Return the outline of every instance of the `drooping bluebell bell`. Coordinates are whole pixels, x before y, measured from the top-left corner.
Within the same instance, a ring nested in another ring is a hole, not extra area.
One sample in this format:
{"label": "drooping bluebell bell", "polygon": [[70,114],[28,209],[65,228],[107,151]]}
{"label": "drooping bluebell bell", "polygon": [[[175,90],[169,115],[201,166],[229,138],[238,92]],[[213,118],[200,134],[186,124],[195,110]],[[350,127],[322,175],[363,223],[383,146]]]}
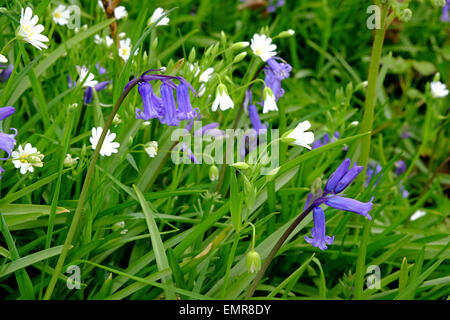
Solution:
{"label": "drooping bluebell bell", "polygon": [[350,198],[343,197],[338,194],[345,190],[349,185],[358,175],[362,171],[363,167],[355,165],[350,169],[351,160],[347,157],[330,176],[325,186],[324,191],[319,191],[315,194],[310,193],[305,204],[305,210],[312,206],[314,223],[314,227],[311,231],[312,238],[305,236],[305,241],[322,250],[327,249],[327,244],[329,245],[333,242],[334,237],[325,236],[325,217],[324,212],[319,206],[323,204],[336,209],[340,210],[353,212],[363,216],[370,220],[372,219],[369,213],[373,206],[372,202],[374,198],[367,202],[363,202]]}
{"label": "drooping bluebell bell", "polygon": [[178,126],[180,122],[178,117],[173,90],[167,82],[164,82],[161,84],[160,91],[163,105],[165,110],[164,117],[161,122],[170,126]]}
{"label": "drooping bluebell bell", "polygon": [[[158,118],[161,123],[171,126],[178,126],[182,120],[192,120],[201,115],[198,108],[193,109],[191,103],[189,96],[189,89],[197,96],[199,96],[190,83],[183,78],[178,76],[173,76],[154,73],[162,70],[160,69],[152,69],[145,72],[139,77],[132,80],[126,85],[124,90],[126,90],[132,82],[138,81],[139,92],[143,100],[144,110],[136,109],[136,118],[147,119],[154,118]],[[152,88],[149,83],[152,81],[162,81],[160,89],[161,98],[158,98],[153,92]],[[174,89],[177,95],[178,110],[175,102]],[[181,82],[177,85],[172,80]]]}
{"label": "drooping bluebell bell", "polygon": [[311,238],[305,235],[305,240],[312,245],[322,250],[327,250],[327,245],[331,245],[333,243],[335,236],[331,237],[326,235],[325,213],[321,207],[318,206],[313,208],[313,216],[314,226],[311,231]]}
{"label": "drooping bluebell bell", "polygon": [[[9,134],[1,132],[0,133],[0,150],[2,150],[7,153],[7,157],[1,158],[0,159],[1,160],[6,160],[10,157],[16,143],[15,136],[17,135],[17,131],[15,128],[11,128],[14,132],[13,134]],[[5,119],[13,114],[15,110],[13,107],[8,106],[6,107],[0,108],[0,120],[4,120]],[[6,171],[1,167],[0,168],[0,177],[1,179],[1,174]]]}
{"label": "drooping bluebell bell", "polygon": [[13,66],[14,67],[12,64],[4,65],[0,64],[0,81],[3,82],[7,81],[9,78],[13,70]]}
{"label": "drooping bluebell bell", "polygon": [[138,91],[142,99],[143,103],[143,110],[136,108],[136,118],[139,119],[148,120],[156,118],[160,120],[164,117],[164,111],[162,105],[162,99],[158,97],[154,94],[153,89],[150,83],[146,82],[139,82],[138,85]]}
{"label": "drooping bluebell bell", "polygon": [[180,120],[190,120],[196,118],[197,116],[200,112],[198,108],[194,110],[192,107],[189,95],[189,88],[186,84],[182,83],[181,83],[176,87],[176,91],[178,108],[177,112],[179,121]]}

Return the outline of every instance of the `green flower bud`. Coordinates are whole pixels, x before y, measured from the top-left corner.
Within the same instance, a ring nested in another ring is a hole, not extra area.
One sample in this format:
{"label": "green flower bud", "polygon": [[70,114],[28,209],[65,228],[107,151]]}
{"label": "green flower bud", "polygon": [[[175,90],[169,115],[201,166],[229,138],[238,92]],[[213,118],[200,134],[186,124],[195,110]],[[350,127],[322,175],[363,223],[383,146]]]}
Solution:
{"label": "green flower bud", "polygon": [[209,177],[211,181],[217,181],[219,177],[219,171],[217,167],[218,166],[212,165],[209,170]]}
{"label": "green flower bud", "polygon": [[259,271],[261,267],[261,259],[260,254],[253,250],[249,252],[248,252],[246,256],[246,260],[247,270],[249,273],[255,273]]}
{"label": "green flower bud", "polygon": [[249,46],[249,42],[244,41],[242,42],[238,42],[233,44],[231,47],[232,50],[241,50]]}
{"label": "green flower bud", "polygon": [[247,163],[243,162],[237,162],[231,165],[231,166],[238,169],[242,170],[246,170],[250,167],[249,166]]}
{"label": "green flower bud", "polygon": [[195,61],[196,55],[196,51],[194,46],[191,50],[191,51],[188,58],[189,62],[193,63]]}
{"label": "green flower bud", "polygon": [[242,52],[240,53],[233,59],[233,63],[238,63],[244,59],[246,57],[247,53],[248,52]]}
{"label": "green flower bud", "polygon": [[285,38],[293,36],[295,33],[295,31],[291,29],[288,29],[290,30],[280,32],[277,37],[280,38]]}

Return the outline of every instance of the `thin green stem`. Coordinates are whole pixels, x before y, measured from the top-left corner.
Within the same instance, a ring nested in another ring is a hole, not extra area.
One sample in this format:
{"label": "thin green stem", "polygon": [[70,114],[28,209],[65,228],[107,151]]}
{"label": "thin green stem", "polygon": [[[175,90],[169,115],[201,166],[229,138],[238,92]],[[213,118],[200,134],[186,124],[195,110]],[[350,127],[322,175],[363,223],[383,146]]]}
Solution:
{"label": "thin green stem", "polygon": [[[374,2],[381,7],[381,28],[375,30],[375,37],[372,48],[371,60],[369,68],[367,92],[364,107],[364,113],[360,131],[361,133],[370,131],[371,132],[373,128],[374,110],[375,109],[377,86],[380,62],[385,35],[387,29],[389,25],[386,22],[386,18],[389,11],[390,4],[380,4],[378,0]],[[359,180],[364,179],[370,152],[371,138],[371,134],[361,137],[361,151],[360,160],[361,164],[364,168]]]}
{"label": "thin green stem", "polygon": [[98,143],[93,155],[89,166],[87,172],[80,195],[71,225],[68,232],[64,245],[48,287],[43,298],[48,301],[51,297],[58,278],[64,265],[64,262],[71,247],[73,238],[77,230],[78,224],[80,220],[88,193],[90,184],[95,171],[95,166],[101,149],[107,133],[112,123],[114,118],[127,95],[131,90],[140,80],[140,78],[133,80],[123,92],[116,103],[104,127]]}

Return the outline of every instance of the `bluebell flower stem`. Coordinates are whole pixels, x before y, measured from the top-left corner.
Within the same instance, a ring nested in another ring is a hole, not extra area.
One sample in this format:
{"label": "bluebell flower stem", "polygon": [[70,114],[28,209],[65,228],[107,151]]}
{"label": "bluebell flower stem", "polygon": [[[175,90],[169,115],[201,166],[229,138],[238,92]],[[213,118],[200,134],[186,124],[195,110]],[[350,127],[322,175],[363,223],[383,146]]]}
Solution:
{"label": "bluebell flower stem", "polygon": [[249,298],[252,297],[255,291],[265,272],[278,251],[289,236],[295,229],[304,218],[312,211],[314,206],[311,204],[308,208],[303,211],[286,230],[274,246],[265,260],[264,263],[252,282],[251,286],[247,293],[245,298]]}
{"label": "bluebell flower stem", "polygon": [[[371,131],[373,127],[374,111],[375,107],[378,77],[380,63],[386,30],[389,26],[386,22],[386,18],[389,11],[390,3],[383,4],[378,0],[374,3],[381,8],[381,24],[380,29],[376,29],[375,34],[375,38],[373,44],[368,76],[368,85],[364,108],[364,114],[360,129],[360,133]],[[362,166],[364,167],[363,172],[360,176],[360,180],[363,181],[366,174],[366,170],[370,152],[371,139],[372,133],[361,138],[361,150],[360,161]]]}
{"label": "bluebell flower stem", "polygon": [[72,241],[75,235],[80,219],[82,215],[85,202],[88,195],[89,187],[95,171],[95,166],[101,149],[107,133],[113,121],[114,117],[117,113],[124,100],[128,94],[140,80],[139,78],[132,81],[129,85],[123,92],[116,103],[104,127],[96,148],[91,159],[83,185],[74,215],[61,253],[59,257],[51,279],[44,296],[44,300],[49,300],[51,297],[57,281],[64,265],[68,252],[72,246]]}

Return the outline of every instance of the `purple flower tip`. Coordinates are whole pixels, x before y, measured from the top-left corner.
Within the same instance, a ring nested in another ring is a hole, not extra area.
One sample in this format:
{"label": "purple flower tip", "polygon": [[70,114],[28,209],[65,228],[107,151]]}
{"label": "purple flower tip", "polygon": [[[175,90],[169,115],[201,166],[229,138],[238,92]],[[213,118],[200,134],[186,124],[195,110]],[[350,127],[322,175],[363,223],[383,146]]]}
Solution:
{"label": "purple flower tip", "polygon": [[0,120],[3,120],[7,118],[12,115],[15,111],[15,108],[11,106],[8,106],[0,108]]}

